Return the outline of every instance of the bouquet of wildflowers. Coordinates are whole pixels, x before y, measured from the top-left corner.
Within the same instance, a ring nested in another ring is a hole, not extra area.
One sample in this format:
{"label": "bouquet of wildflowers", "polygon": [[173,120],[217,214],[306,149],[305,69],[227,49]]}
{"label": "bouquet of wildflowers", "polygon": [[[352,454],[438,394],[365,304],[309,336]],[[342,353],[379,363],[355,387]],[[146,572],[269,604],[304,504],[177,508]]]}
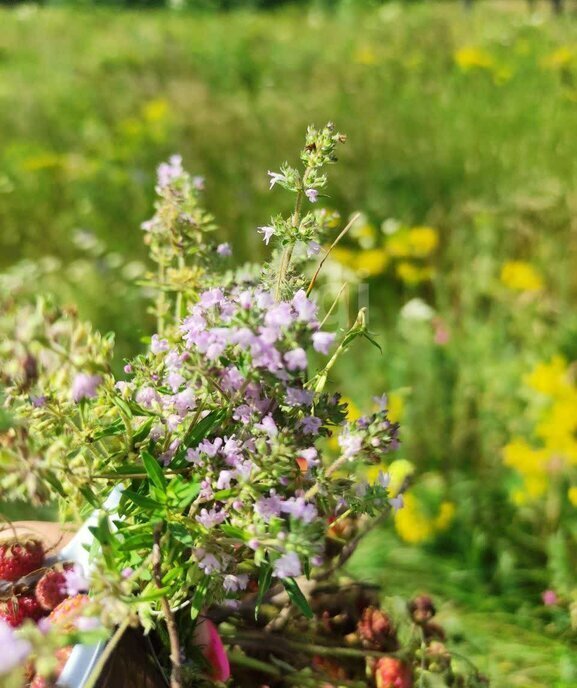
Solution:
{"label": "bouquet of wildflowers", "polygon": [[[402,504],[402,494],[388,494],[388,474],[381,472],[373,485],[357,479],[360,464],[379,464],[398,444],[398,427],[388,419],[386,397],[377,400],[373,413],[351,423],[338,393],[328,389],[331,370],[357,337],[372,341],[362,310],[351,326],[333,332],[327,325],[329,313],[320,313],[314,294],[335,216],[316,207],[327,186],[326,170],[345,138],[330,124],[323,129],[309,128],[301,155],[302,170],[284,164],[278,172],[269,172],[271,189],[278,186],[295,195],[294,211],[287,217],[278,216],[257,230],[273,249],[270,261],[260,272],[251,267],[235,270],[230,265],[230,246],[210,241],[215,220],[199,205],[203,181],[187,174],[178,155],[159,167],[155,213],[142,227],[156,270],[146,276],[146,286],[155,293],[152,309],[158,325],[145,352],[125,364],[121,381],[112,373],[113,338],[93,331],[70,310],[63,310],[43,299],[25,307],[6,299],[1,311],[2,327],[12,334],[0,344],[5,405],[13,420],[0,445],[1,499],[27,499],[39,504],[60,499],[63,518],[84,519],[90,511],[98,511],[85,617],[96,619],[89,632],[105,634],[112,649],[128,626],[138,626],[155,637],[154,653],[172,688],[228,680],[229,664],[210,617],[222,625],[230,648],[241,647],[233,629],[249,624],[268,633],[288,628],[298,618],[314,634],[316,625],[311,581],[327,581],[352,552],[362,530]],[[78,638],[79,627],[64,636],[26,624],[16,632],[0,629],[18,649],[18,657],[38,657]],[[376,643],[371,650],[349,648],[357,659],[373,652],[370,676],[359,683],[340,674],[338,685],[367,685],[375,680],[375,658],[398,650],[398,644]],[[290,668],[294,678],[285,685],[326,685],[330,667],[320,664],[315,671]],[[378,685],[412,686],[412,661],[403,655],[396,659],[401,682]],[[119,506],[109,513],[103,504],[114,490],[119,494]],[[250,666],[246,652],[233,651],[238,663]],[[39,671],[48,677],[55,667],[46,661]],[[327,532],[341,545],[327,548]],[[377,627],[364,619],[371,634]]]}

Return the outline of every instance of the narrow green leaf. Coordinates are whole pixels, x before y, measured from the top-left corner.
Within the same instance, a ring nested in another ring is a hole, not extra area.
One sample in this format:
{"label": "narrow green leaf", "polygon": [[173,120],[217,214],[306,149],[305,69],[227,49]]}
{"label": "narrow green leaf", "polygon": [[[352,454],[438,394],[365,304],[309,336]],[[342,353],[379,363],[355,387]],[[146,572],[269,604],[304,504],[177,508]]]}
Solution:
{"label": "narrow green leaf", "polygon": [[127,498],[135,504],[144,508],[151,509],[161,509],[163,505],[149,497],[136,493],[128,489],[124,489],[123,496]]}
{"label": "narrow green leaf", "polygon": [[191,620],[195,620],[204,606],[204,602],[207,592],[210,578],[208,576],[204,576],[197,586],[192,600],[190,614]]}
{"label": "narrow green leaf", "polygon": [[150,479],[155,486],[164,493],[166,492],[167,483],[165,475],[156,458],[151,455],[148,451],[143,450],[141,455],[145,469]]}
{"label": "narrow green leaf", "polygon": [[88,486],[84,486],[80,488],[79,487],[79,491],[90,505],[97,509],[101,508],[101,504],[99,500],[98,500],[96,496]]}
{"label": "narrow green leaf", "polygon": [[150,431],[155,419],[154,417],[149,417],[138,429],[133,435],[133,443],[140,443],[149,435]]}
{"label": "narrow green leaf", "polygon": [[261,605],[265,595],[269,588],[271,583],[273,570],[271,565],[267,561],[261,565],[259,572],[258,585],[258,593],[255,608],[255,620],[257,620]]}
{"label": "narrow green leaf", "polygon": [[306,599],[294,578],[283,578],[281,581],[291,601],[299,608],[306,618],[312,619],[314,615]]}

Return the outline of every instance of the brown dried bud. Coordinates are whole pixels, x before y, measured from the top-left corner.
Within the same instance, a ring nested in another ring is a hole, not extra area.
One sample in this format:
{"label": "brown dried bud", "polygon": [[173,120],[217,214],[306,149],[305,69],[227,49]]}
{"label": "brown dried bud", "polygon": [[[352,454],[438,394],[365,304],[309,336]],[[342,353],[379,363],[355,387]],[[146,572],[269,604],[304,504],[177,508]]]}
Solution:
{"label": "brown dried bud", "polygon": [[368,649],[372,649],[384,651],[392,651],[398,648],[398,643],[395,629],[389,616],[380,609],[370,606],[365,609],[357,626],[357,631],[363,645]]}
{"label": "brown dried bud", "polygon": [[323,673],[329,678],[339,680],[347,680],[347,671],[333,659],[328,657],[317,656],[313,656],[311,664],[314,669]]}
{"label": "brown dried bud", "polygon": [[430,597],[426,595],[421,595],[416,597],[408,603],[408,610],[411,617],[414,622],[419,625],[422,625],[426,623],[436,615],[436,609]]}

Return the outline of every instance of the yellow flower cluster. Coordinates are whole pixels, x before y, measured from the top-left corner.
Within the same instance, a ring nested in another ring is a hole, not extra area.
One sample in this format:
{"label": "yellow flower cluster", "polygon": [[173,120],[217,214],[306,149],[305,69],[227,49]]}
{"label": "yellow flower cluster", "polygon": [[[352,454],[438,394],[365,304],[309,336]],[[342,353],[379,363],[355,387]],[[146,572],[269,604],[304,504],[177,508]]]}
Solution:
{"label": "yellow flower cluster", "polygon": [[465,46],[456,51],[454,58],[457,65],[464,71],[469,71],[473,69],[480,69],[493,70],[496,66],[495,61],[491,54],[481,48],[473,46]]}
{"label": "yellow flower cluster", "polygon": [[414,494],[409,493],[404,496],[404,507],[395,513],[395,527],[398,534],[404,541],[413,544],[423,543],[431,539],[437,534],[447,529],[453,521],[456,506],[451,502],[445,501],[441,503],[438,513],[432,516],[426,513],[423,505]]}
{"label": "yellow flower cluster", "polygon": [[438,247],[439,241],[438,231],[432,227],[420,226],[400,229],[392,235],[384,237],[380,246],[378,244],[378,234],[373,226],[365,222],[353,228],[351,236],[363,250],[354,249],[337,246],[332,252],[332,258],[342,265],[352,270],[361,277],[373,277],[384,273],[392,262],[395,261],[394,272],[401,281],[409,285],[414,285],[431,280],[434,275],[434,268],[423,261],[430,257]]}
{"label": "yellow flower cluster", "polygon": [[533,292],[540,291],[543,287],[543,280],[537,269],[529,263],[522,261],[508,261],[502,267],[500,278],[503,285],[512,290],[527,292]]}
{"label": "yellow flower cluster", "polygon": [[561,46],[553,52],[545,57],[542,62],[542,66],[547,69],[556,70],[561,70],[569,67],[576,62],[577,52],[574,47],[566,46]]}
{"label": "yellow flower cluster", "polygon": [[[512,496],[517,505],[542,497],[547,493],[552,473],[567,472],[577,467],[577,387],[571,376],[568,364],[561,356],[555,356],[548,362],[540,362],[524,379],[525,384],[540,396],[539,402],[539,412],[533,427],[533,443],[523,438],[517,437],[504,447],[503,454],[504,463],[519,473],[523,480],[522,488],[515,490]],[[577,504],[577,486],[569,489],[568,497],[571,503]]]}

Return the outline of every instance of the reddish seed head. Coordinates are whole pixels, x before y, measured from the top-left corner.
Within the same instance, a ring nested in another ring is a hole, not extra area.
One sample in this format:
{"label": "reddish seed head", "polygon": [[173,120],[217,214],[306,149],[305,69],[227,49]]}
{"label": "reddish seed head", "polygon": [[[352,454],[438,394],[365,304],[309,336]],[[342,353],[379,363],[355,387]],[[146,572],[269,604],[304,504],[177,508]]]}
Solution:
{"label": "reddish seed head", "polygon": [[30,595],[21,595],[23,596],[13,598],[0,604],[0,619],[2,619],[13,627],[18,627],[28,618],[32,619],[36,621],[43,615],[43,611],[34,596]]}
{"label": "reddish seed head", "polygon": [[30,539],[31,540],[14,541],[14,540],[0,544],[0,579],[8,581],[15,581],[24,576],[41,567],[44,560],[44,550],[42,545],[38,540]]}
{"label": "reddish seed head", "polygon": [[390,657],[384,657],[378,660],[375,669],[375,676],[377,688],[412,688],[413,684],[411,667],[400,660]]}
{"label": "reddish seed head", "polygon": [[35,592],[36,598],[43,609],[47,611],[51,611],[67,598],[66,587],[66,580],[64,575],[61,571],[51,570],[46,572],[37,584]]}

